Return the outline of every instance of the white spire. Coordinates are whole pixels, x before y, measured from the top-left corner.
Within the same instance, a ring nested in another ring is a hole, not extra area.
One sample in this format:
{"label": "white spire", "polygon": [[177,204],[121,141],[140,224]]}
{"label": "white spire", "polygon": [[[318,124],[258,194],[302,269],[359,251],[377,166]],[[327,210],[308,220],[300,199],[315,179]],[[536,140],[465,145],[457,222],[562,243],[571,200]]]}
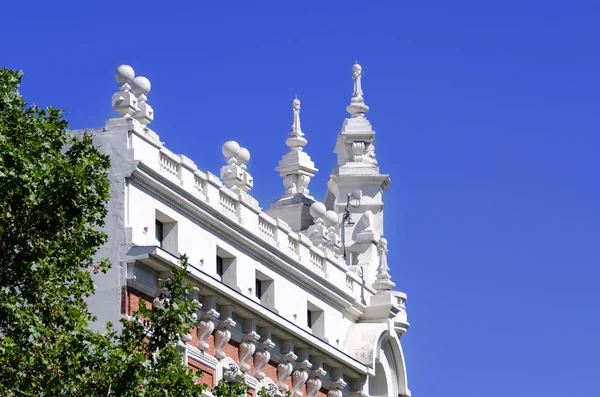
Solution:
{"label": "white spire", "polygon": [[362,67],[357,62],[353,66],[353,76],[354,85],[353,92],[351,100],[351,104],[346,108],[348,112],[354,117],[364,117],[369,108],[364,102],[363,95],[361,80],[362,78]]}
{"label": "white spire", "polygon": [[302,194],[308,197],[309,191],[307,187],[311,179],[317,170],[314,165],[309,156],[303,149],[307,142],[301,129],[300,122],[300,101],[296,98],[292,102],[293,116],[292,127],[285,144],[290,148],[290,151],[283,156],[276,169],[284,179],[283,183],[286,189],[286,193],[281,199],[293,196],[296,194]]}
{"label": "white spire", "polygon": [[291,150],[296,151],[301,151],[307,143],[307,139],[303,138],[304,135],[301,129],[300,120],[300,107],[301,103],[296,97],[293,101],[293,120],[291,130],[289,134],[289,138],[286,140],[286,144]]}

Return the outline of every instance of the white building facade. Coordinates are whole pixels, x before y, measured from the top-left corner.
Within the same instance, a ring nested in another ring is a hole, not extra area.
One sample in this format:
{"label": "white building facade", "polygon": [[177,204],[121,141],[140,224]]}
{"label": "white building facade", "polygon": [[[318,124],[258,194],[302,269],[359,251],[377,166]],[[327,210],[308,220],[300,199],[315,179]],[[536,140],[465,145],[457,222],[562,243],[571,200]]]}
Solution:
{"label": "white building facade", "polygon": [[200,380],[212,386],[221,378],[243,373],[252,393],[264,386],[271,396],[281,396],[288,391],[295,397],[410,396],[401,340],[408,327],[405,305],[406,295],[394,290],[387,262],[387,242],[383,235],[383,195],[390,183],[389,175],[380,173],[374,150],[375,134],[366,116],[368,108],[363,98],[360,65],[353,65],[353,95],[335,145],[338,163],[329,177],[327,194],[322,204],[310,195],[309,184],[317,169],[304,147],[307,142],[300,124],[300,100],[292,102],[292,127],[285,144],[289,147],[276,168],[283,179],[285,193],[264,211],[250,193],[254,182],[246,167],[251,154],[234,141],[223,143],[224,164],[219,176],[203,171],[189,157],[169,151],[149,126],[155,115],[147,99],[151,84],[145,77],[135,77],[132,67],[121,65],[114,74],[120,88],[111,98],[118,117],[109,119],[103,128],[89,129],[101,151],[111,156],[111,194],[106,225],[109,241],[98,253],[99,258],[109,258],[113,265],[108,273],[96,277],[97,293],[90,299],[90,308],[102,324],[131,314],[141,302],[151,302],[158,292],[158,280],[178,265],[178,256],[185,253],[190,261],[189,280],[200,288],[196,299],[203,304],[198,313],[198,323],[185,341],[185,359],[188,365],[205,373]]}

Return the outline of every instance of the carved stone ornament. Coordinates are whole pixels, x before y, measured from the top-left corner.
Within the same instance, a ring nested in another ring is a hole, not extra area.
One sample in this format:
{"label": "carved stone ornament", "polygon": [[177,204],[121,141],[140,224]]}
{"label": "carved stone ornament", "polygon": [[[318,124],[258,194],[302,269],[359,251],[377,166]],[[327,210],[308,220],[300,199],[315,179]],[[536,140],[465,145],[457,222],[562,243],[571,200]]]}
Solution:
{"label": "carved stone ornament", "polygon": [[277,385],[280,391],[286,392],[289,391],[289,387],[285,383],[286,379],[289,377],[293,370],[293,364],[290,362],[283,362],[278,364],[277,371]]}
{"label": "carved stone ornament", "polygon": [[361,141],[354,141],[346,144],[345,149],[346,149],[346,153],[351,162],[361,162],[370,164],[377,165],[377,161],[375,157],[374,144],[372,143]]}
{"label": "carved stone ornament", "polygon": [[121,117],[130,117],[139,110],[137,104],[138,104],[138,100],[134,94],[130,91],[131,87],[129,83],[133,81],[135,77],[135,71],[128,65],[120,65],[115,72],[115,79],[119,84],[119,91],[113,94],[112,99],[112,105]]}
{"label": "carved stone ornament", "polygon": [[277,385],[280,391],[285,392],[289,391],[289,387],[285,383],[286,379],[290,376],[294,368],[293,363],[297,358],[293,351],[294,341],[288,340],[283,343],[282,350],[281,362],[277,365]]}
{"label": "carved stone ornament", "polygon": [[250,366],[248,362],[255,352],[256,348],[256,343],[260,337],[255,331],[256,327],[256,320],[250,320],[246,322],[245,326],[247,333],[243,337],[240,345],[239,352],[239,356],[240,368],[243,373],[250,371]]}
{"label": "carved stone ornament", "polygon": [[298,352],[298,359],[296,365],[296,369],[292,375],[292,397],[302,397],[301,389],[304,386],[308,379],[308,371],[313,365],[308,361],[308,349],[300,349]]}
{"label": "carved stone ornament", "polygon": [[203,351],[208,350],[209,344],[205,341],[213,332],[215,327],[214,322],[207,318],[199,320],[197,327],[198,341],[198,348]]}
{"label": "carved stone ornament", "polygon": [[262,340],[258,343],[257,350],[254,355],[254,377],[260,380],[266,377],[263,370],[269,361],[271,356],[269,350],[273,349],[275,345],[270,338],[270,333],[268,330],[264,335]]}
{"label": "carved stone ornament", "polygon": [[389,274],[390,269],[387,264],[387,255],[388,251],[387,246],[387,239],[381,237],[377,246],[377,250],[380,258],[380,263],[377,274],[376,279],[373,284],[373,288],[378,291],[378,294],[386,293],[390,291],[395,287],[395,283],[391,281],[391,277]]}
{"label": "carved stone ornament", "polygon": [[312,366],[313,370],[309,374],[309,378],[306,383],[306,397],[315,397],[320,390],[322,386],[322,378],[326,373],[323,368],[323,357],[319,356],[314,356],[312,359]]}
{"label": "carved stone ornament", "polygon": [[216,310],[216,296],[207,296],[203,298],[202,308],[203,307],[207,309],[199,312],[199,320],[197,326],[198,346],[199,350],[204,351],[209,350],[209,345],[206,341],[213,332],[215,328],[215,323],[218,319],[220,314]]}
{"label": "carved stone ornament", "polygon": [[215,331],[215,357],[220,360],[226,357],[226,355],[223,350],[229,341],[231,337],[231,331],[227,328],[220,328]]}
{"label": "carved stone ornament", "polygon": [[351,104],[346,108],[348,112],[353,117],[360,118],[365,117],[365,113],[370,109],[364,102],[361,79],[362,79],[362,66],[357,63],[353,65],[353,73],[352,77],[354,82]]}
{"label": "carved stone ornament", "polygon": [[223,350],[231,338],[231,334],[230,330],[236,323],[232,318],[233,306],[229,305],[224,305],[226,306],[222,306],[221,323],[220,321],[218,328],[215,332],[215,357],[220,360],[226,357],[226,355]]}
{"label": "carved stone ornament", "polygon": [[302,397],[302,393],[300,391],[307,381],[308,379],[308,372],[305,370],[298,369],[293,372],[292,377],[292,393],[291,393],[293,397]]}
{"label": "carved stone ornament", "polygon": [[253,177],[248,173],[246,165],[250,158],[250,154],[248,150],[242,147],[235,141],[226,141],[222,147],[222,152],[226,160],[227,164],[221,168],[220,173],[221,179],[227,187],[234,191],[238,192],[242,191],[247,193],[253,186]]}
{"label": "carved stone ornament", "polygon": [[276,384],[269,378],[264,378],[261,382],[262,387],[264,387],[265,393],[270,397],[277,397],[282,396],[282,393],[280,393]]}
{"label": "carved stone ornament", "polygon": [[331,380],[330,389],[327,393],[328,397],[342,397],[343,393],[342,394],[342,389],[346,386],[346,382],[343,379],[343,369],[337,367],[332,374]]}
{"label": "carved stone ornament", "polygon": [[223,377],[229,381],[234,383],[238,381],[238,376],[243,375],[239,368],[235,363],[231,362],[230,362],[228,366],[224,368],[223,373]]}
{"label": "carved stone ornament", "polygon": [[309,379],[308,379],[306,383],[306,397],[315,397],[320,390],[322,386],[322,381],[320,377],[313,377]]}

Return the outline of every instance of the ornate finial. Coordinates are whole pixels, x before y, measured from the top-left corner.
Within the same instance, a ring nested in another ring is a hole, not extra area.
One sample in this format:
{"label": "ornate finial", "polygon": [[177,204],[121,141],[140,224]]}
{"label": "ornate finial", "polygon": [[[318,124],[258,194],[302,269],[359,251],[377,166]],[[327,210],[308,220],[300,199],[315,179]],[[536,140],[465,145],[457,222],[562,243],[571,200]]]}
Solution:
{"label": "ornate finial", "polygon": [[296,97],[293,101],[293,121],[291,131],[289,134],[289,137],[286,141],[286,145],[292,150],[297,151],[301,151],[307,143],[307,139],[303,138],[304,135],[301,129],[300,120],[300,107],[301,103]]}
{"label": "ornate finial", "polygon": [[352,98],[362,98],[363,93],[362,91],[361,82],[361,78],[362,66],[357,63],[356,62],[353,66],[353,72],[354,88]]}
{"label": "ornate finial", "polygon": [[121,117],[131,116],[138,111],[138,101],[134,95],[130,91],[131,87],[129,84],[134,80],[135,74],[133,68],[128,65],[120,65],[116,70],[114,75],[115,79],[119,84],[119,91],[114,93],[112,97],[112,107],[118,112]]}
{"label": "ornate finial", "polygon": [[361,81],[362,77],[362,67],[357,62],[353,66],[353,75],[354,85],[351,103],[347,108],[347,111],[354,117],[364,117],[365,113],[369,110],[369,107],[364,103],[362,87]]}
{"label": "ornate finial", "polygon": [[131,88],[128,83],[132,82],[135,76],[135,73],[132,67],[128,65],[120,65],[115,72],[115,80],[119,83],[120,91],[127,91]]}
{"label": "ornate finial", "polygon": [[301,129],[300,122],[300,102],[297,98],[292,101],[293,119],[291,130],[285,143],[291,150],[283,156],[276,169],[284,179],[283,183],[286,189],[285,198],[291,197],[298,193],[308,196],[309,192],[307,188],[311,178],[317,170],[314,165],[309,156],[303,149],[307,142]]}
{"label": "ornate finial", "polygon": [[220,173],[221,178],[227,187],[233,190],[240,190],[246,192],[250,190],[253,186],[253,180],[250,174],[248,173],[246,164],[250,158],[250,154],[248,150],[242,147],[235,141],[226,141],[222,148],[222,152],[227,161],[227,165],[223,166]]}
{"label": "ornate finial", "polygon": [[150,81],[146,78],[142,76],[137,76],[139,77],[134,78],[132,84],[132,91],[136,96],[138,101],[138,105],[139,111],[135,113],[134,118],[144,125],[149,124],[154,118],[154,113],[152,108],[147,102],[147,95],[151,89],[151,85]]}
{"label": "ornate finial", "polygon": [[377,246],[377,250],[380,257],[380,263],[377,274],[375,282],[373,284],[373,288],[378,291],[378,294],[386,293],[390,291],[395,287],[395,283],[391,281],[391,277],[389,274],[390,269],[387,264],[387,255],[388,251],[387,246],[387,239],[381,237]]}

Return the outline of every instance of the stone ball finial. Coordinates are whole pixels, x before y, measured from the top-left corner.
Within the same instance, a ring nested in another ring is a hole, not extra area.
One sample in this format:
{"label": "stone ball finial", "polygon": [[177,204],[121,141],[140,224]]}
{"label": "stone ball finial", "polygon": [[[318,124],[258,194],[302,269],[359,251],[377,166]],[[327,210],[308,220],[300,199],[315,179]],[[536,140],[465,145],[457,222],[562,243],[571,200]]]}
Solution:
{"label": "stone ball finial", "polygon": [[319,202],[314,202],[310,207],[309,211],[311,216],[315,219],[324,217],[327,211],[325,206],[323,203]]}
{"label": "stone ball finial", "polygon": [[299,99],[295,98],[293,101],[293,108],[296,109],[300,109],[300,107],[301,103]]}
{"label": "stone ball finial", "polygon": [[355,72],[360,73],[362,70],[362,68],[360,64],[356,63],[353,66],[353,72]]}
{"label": "stone ball finial", "polygon": [[250,159],[250,155],[249,151],[245,148],[242,147],[238,152],[237,156],[241,163],[247,163]]}
{"label": "stone ball finial", "polygon": [[234,158],[236,159],[238,163],[243,164],[247,163],[250,159],[250,155],[249,151],[245,148],[241,147],[237,142],[233,141],[226,141],[222,148],[222,152],[224,156],[227,160]]}
{"label": "stone ball finial", "polygon": [[151,85],[150,81],[146,78],[142,76],[138,76],[133,79],[132,86],[132,90],[136,96],[138,96],[142,94],[147,95],[151,89]]}
{"label": "stone ball finial", "polygon": [[338,215],[335,211],[330,210],[326,212],[325,217],[325,223],[327,227],[332,226],[337,224],[338,220],[339,220]]}
{"label": "stone ball finial", "polygon": [[135,73],[132,67],[128,65],[123,64],[123,65],[118,66],[115,72],[115,79],[119,84],[128,83],[135,79]]}
{"label": "stone ball finial", "polygon": [[240,145],[235,141],[228,141],[223,144],[222,148],[222,152],[224,156],[224,157],[229,158],[236,156],[236,155],[240,149]]}

